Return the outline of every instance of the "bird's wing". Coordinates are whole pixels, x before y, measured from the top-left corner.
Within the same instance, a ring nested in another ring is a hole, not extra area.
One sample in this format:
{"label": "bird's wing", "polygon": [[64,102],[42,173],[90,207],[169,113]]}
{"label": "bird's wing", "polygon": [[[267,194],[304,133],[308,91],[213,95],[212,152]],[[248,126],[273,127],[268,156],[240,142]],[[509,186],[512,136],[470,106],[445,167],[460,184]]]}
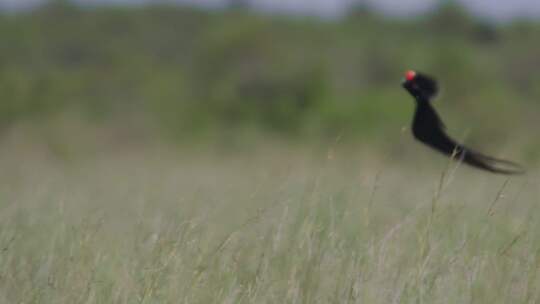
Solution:
{"label": "bird's wing", "polygon": [[419,87],[422,93],[423,97],[424,98],[428,100],[432,99],[438,94],[439,88],[437,81],[433,78],[424,74],[420,73],[416,73],[414,80],[415,85]]}

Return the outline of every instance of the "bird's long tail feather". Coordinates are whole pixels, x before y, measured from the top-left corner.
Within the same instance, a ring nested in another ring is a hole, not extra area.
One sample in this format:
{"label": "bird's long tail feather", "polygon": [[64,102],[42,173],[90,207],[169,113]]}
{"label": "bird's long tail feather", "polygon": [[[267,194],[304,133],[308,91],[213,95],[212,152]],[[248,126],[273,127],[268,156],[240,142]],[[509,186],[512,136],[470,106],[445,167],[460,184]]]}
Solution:
{"label": "bird's long tail feather", "polygon": [[455,157],[460,160],[467,164],[477,168],[486,170],[494,173],[511,175],[522,174],[526,172],[524,168],[520,165],[516,163],[507,160],[499,159],[489,156],[483,154],[463,146],[458,146],[456,149]]}

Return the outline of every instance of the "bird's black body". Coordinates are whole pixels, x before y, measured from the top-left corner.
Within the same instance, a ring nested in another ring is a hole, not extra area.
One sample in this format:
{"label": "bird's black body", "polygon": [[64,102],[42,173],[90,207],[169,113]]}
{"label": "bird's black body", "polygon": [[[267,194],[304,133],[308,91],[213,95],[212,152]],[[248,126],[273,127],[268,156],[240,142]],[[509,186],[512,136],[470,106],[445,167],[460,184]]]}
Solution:
{"label": "bird's black body", "polygon": [[403,83],[403,87],[416,99],[416,108],[413,121],[412,129],[414,137],[421,142],[438,151],[462,161],[467,164],[477,168],[495,173],[504,174],[519,174],[524,172],[521,166],[512,162],[491,157],[475,151],[455,141],[446,134],[444,124],[431,104],[431,99],[437,94],[437,85],[435,81],[428,76],[410,71],[407,74],[407,78]]}

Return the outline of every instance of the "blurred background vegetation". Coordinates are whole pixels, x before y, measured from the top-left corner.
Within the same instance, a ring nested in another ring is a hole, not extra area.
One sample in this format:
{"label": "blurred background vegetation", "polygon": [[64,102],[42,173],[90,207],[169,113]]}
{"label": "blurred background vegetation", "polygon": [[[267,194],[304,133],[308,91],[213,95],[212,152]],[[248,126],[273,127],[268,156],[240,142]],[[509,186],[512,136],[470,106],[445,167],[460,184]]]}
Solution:
{"label": "blurred background vegetation", "polygon": [[[341,19],[257,13],[246,7],[247,1],[232,1],[229,8],[206,10],[174,5],[98,5],[76,6],[67,1],[52,1],[45,6],[0,14],[0,293],[0,303],[500,303],[540,303],[540,192],[537,166],[540,162],[540,55],[540,21],[519,20],[492,22],[474,17],[450,1],[428,14],[407,18],[393,18],[376,13],[365,6],[357,6]],[[415,69],[437,77],[443,87],[435,105],[455,137],[488,154],[524,163],[529,173],[519,177],[498,176],[459,165],[415,142],[409,130],[415,102],[400,86],[405,70]]]}
{"label": "blurred background vegetation", "polygon": [[437,106],[450,127],[450,131],[471,143],[496,147],[510,142],[518,145],[526,157],[536,158],[540,148],[531,138],[539,128],[540,100],[540,23],[519,20],[500,24],[485,22],[469,15],[457,5],[450,3],[427,15],[412,19],[391,19],[377,14],[362,6],[352,9],[345,18],[337,20],[262,15],[249,12],[238,3],[225,10],[210,11],[178,6],[156,5],[141,7],[114,6],[81,8],[66,1],[53,1],[34,10],[0,15],[0,130],[4,135],[21,126],[38,132],[39,136],[61,148],[70,138],[80,139],[95,133],[84,131],[98,128],[118,140],[144,143],[156,139],[183,145],[199,142],[221,142],[225,144],[249,144],[256,138],[275,138],[296,142],[329,142],[358,143],[398,150],[395,143],[411,120],[414,103],[399,85],[405,69],[416,69],[436,76],[443,87]]}

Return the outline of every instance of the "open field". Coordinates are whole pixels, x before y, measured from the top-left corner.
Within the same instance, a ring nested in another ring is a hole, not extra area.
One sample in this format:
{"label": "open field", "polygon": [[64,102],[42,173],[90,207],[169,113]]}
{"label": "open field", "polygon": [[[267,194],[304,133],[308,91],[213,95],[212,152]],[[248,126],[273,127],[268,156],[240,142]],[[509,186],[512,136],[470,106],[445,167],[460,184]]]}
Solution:
{"label": "open field", "polygon": [[224,153],[193,153],[161,148],[110,151],[76,160],[61,160],[39,147],[11,144],[1,152],[0,251],[0,303],[534,303],[540,301],[540,237],[537,178],[535,173],[510,179],[452,166],[443,174],[446,162],[426,151],[423,163],[407,154],[389,159],[376,158],[360,149],[331,148],[315,149],[271,146],[246,152]]}
{"label": "open field", "polygon": [[[261,15],[239,8],[210,11],[166,5],[81,8],[67,1],[52,1],[36,10],[0,15],[0,118],[0,303],[202,303],[540,303],[540,192],[537,166],[540,162],[540,106],[540,21],[517,20],[502,24],[491,24],[467,14],[455,1],[445,1],[437,11],[411,19],[392,19],[360,6],[338,21]],[[457,166],[413,140],[409,128],[415,102],[400,85],[404,72],[410,68],[435,76],[441,85],[441,94],[434,104],[454,138],[496,157],[506,157],[526,165],[529,175],[509,178]]]}

